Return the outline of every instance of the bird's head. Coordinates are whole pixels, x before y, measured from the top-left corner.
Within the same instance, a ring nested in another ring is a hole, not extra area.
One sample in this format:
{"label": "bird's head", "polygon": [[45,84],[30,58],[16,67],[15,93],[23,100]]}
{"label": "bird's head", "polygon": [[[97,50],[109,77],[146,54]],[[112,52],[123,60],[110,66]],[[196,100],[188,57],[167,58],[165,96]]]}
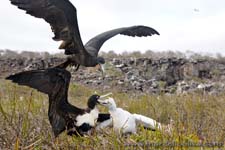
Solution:
{"label": "bird's head", "polygon": [[105,59],[102,57],[97,57],[97,63],[100,64],[105,64]]}
{"label": "bird's head", "polygon": [[93,109],[94,109],[95,106],[99,103],[98,100],[100,97],[99,95],[95,94],[93,95],[90,97],[89,97],[88,102],[87,106],[88,104],[88,108]]}
{"label": "bird's head", "polygon": [[88,108],[93,109],[94,109],[94,108],[98,103],[99,105],[99,99],[101,99],[108,96],[109,95],[113,94],[112,93],[108,93],[108,94],[100,96],[96,94],[95,94],[90,97],[89,96],[88,102],[87,106],[88,104]]}
{"label": "bird's head", "polygon": [[111,98],[109,98],[105,100],[98,100],[98,102],[102,105],[106,107],[110,110],[112,110],[116,108],[116,104],[113,98],[109,97]]}

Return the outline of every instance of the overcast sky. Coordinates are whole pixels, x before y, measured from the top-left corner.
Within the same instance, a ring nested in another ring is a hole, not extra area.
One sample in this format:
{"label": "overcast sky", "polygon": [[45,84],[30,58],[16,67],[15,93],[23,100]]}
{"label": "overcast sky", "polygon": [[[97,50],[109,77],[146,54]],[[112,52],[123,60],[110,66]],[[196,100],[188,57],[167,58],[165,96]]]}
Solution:
{"label": "overcast sky", "polygon": [[[225,54],[225,0],[69,0],[74,4],[77,9],[78,17],[78,21],[82,39],[84,43],[94,36],[102,32],[115,28],[136,25],[146,25],[154,28],[162,35],[145,38],[135,38],[119,35],[114,37],[106,42],[101,49],[103,51],[115,50],[117,52],[139,50],[143,52],[147,50],[162,51],[168,50],[181,51],[191,50],[193,51],[205,53],[217,53],[219,52]],[[53,34],[48,23],[41,19],[38,19],[26,14],[21,10],[10,4],[9,0],[1,0],[0,11],[0,49],[25,50],[59,52],[58,47],[60,43],[52,40]]]}

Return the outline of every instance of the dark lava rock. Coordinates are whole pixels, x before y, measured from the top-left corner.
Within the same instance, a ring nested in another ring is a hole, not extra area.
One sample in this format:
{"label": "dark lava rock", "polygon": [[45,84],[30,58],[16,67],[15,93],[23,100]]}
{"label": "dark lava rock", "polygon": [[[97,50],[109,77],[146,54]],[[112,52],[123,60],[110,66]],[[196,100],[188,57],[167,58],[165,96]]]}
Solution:
{"label": "dark lava rock", "polygon": [[[219,61],[215,59],[211,60],[191,60],[179,58],[163,58],[154,60],[149,58],[116,58],[107,60],[105,80],[103,80],[101,73],[97,68],[89,68],[81,67],[77,72],[72,68],[68,68],[72,74],[72,82],[73,82],[94,88],[105,89],[115,89],[124,92],[159,93],[163,92],[168,93],[175,93],[179,94],[196,91],[202,91],[212,93],[224,92],[225,86],[224,82],[225,76],[225,61]],[[21,57],[17,58],[8,58],[0,57],[0,76],[4,77],[12,73],[28,70],[43,69],[55,66],[66,60],[63,58],[50,57],[42,58]]]}

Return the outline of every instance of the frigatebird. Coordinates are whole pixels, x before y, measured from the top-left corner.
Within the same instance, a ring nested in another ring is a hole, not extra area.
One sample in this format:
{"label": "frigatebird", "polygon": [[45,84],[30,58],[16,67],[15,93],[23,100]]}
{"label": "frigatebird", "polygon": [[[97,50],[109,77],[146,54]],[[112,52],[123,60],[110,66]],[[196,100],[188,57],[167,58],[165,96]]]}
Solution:
{"label": "frigatebird", "polygon": [[34,70],[21,72],[13,75],[8,76],[6,79],[18,84],[21,85],[25,85],[33,88],[39,91],[48,95],[49,101],[48,115],[50,123],[52,127],[55,137],[56,137],[66,129],[68,135],[82,135],[84,134],[93,128],[99,123],[103,122],[110,119],[110,114],[106,113],[99,113],[96,107],[98,103],[97,100],[102,98],[105,96],[100,96],[95,94],[91,96],[88,100],[87,104],[87,108],[79,108],[75,106],[70,104],[68,100],[68,89],[70,81],[71,76],[70,72],[64,69],[60,68],[50,68],[43,70]]}
{"label": "frigatebird", "polygon": [[[77,70],[80,65],[87,67],[93,67],[99,64],[103,70],[103,66],[101,65],[105,63],[105,59],[101,57],[98,57],[98,53],[100,49],[104,42],[116,35],[120,34],[134,37],[151,36],[155,34],[159,35],[159,33],[153,28],[141,25],[126,27],[119,28],[104,32],[96,36],[91,39],[84,45],[81,38],[77,18],[77,13],[76,9],[69,0],[10,0],[12,4],[17,6],[18,8],[26,11],[26,13],[38,18],[42,18],[43,19],[50,24],[52,30],[54,34],[53,40],[58,41],[62,41],[61,46],[60,44],[59,49],[64,49],[66,55],[69,55],[66,61],[57,67],[65,68],[69,65],[77,66]],[[104,23],[104,21],[101,22]]]}

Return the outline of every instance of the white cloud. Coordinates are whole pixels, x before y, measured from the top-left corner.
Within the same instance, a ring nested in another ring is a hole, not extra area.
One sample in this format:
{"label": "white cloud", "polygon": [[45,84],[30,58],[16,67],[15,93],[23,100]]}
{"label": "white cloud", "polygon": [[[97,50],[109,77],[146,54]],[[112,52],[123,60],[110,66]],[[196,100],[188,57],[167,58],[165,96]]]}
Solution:
{"label": "white cloud", "polygon": [[[116,50],[120,52],[124,50],[140,50],[142,51],[150,49],[155,50],[179,50],[184,51],[188,49],[197,51],[201,50],[206,52],[211,51],[223,52],[225,45],[224,39],[225,35],[224,24],[225,26],[225,12],[224,8],[225,2],[224,0],[217,0],[216,2],[212,0],[166,0],[142,0],[138,1],[132,0],[94,0],[71,0],[77,8],[79,25],[82,38],[84,42],[88,41],[92,37],[104,31],[119,27],[140,24],[150,26],[159,31],[161,35],[145,38],[134,38],[122,36],[117,36],[109,40],[103,45],[102,50]],[[58,48],[59,42],[54,42],[51,38],[53,35],[48,24],[42,20],[30,16],[9,3],[9,0],[1,2],[0,9],[1,28],[0,29],[0,48],[7,48],[11,49],[52,51],[59,52]],[[199,12],[194,11],[195,7]]]}

